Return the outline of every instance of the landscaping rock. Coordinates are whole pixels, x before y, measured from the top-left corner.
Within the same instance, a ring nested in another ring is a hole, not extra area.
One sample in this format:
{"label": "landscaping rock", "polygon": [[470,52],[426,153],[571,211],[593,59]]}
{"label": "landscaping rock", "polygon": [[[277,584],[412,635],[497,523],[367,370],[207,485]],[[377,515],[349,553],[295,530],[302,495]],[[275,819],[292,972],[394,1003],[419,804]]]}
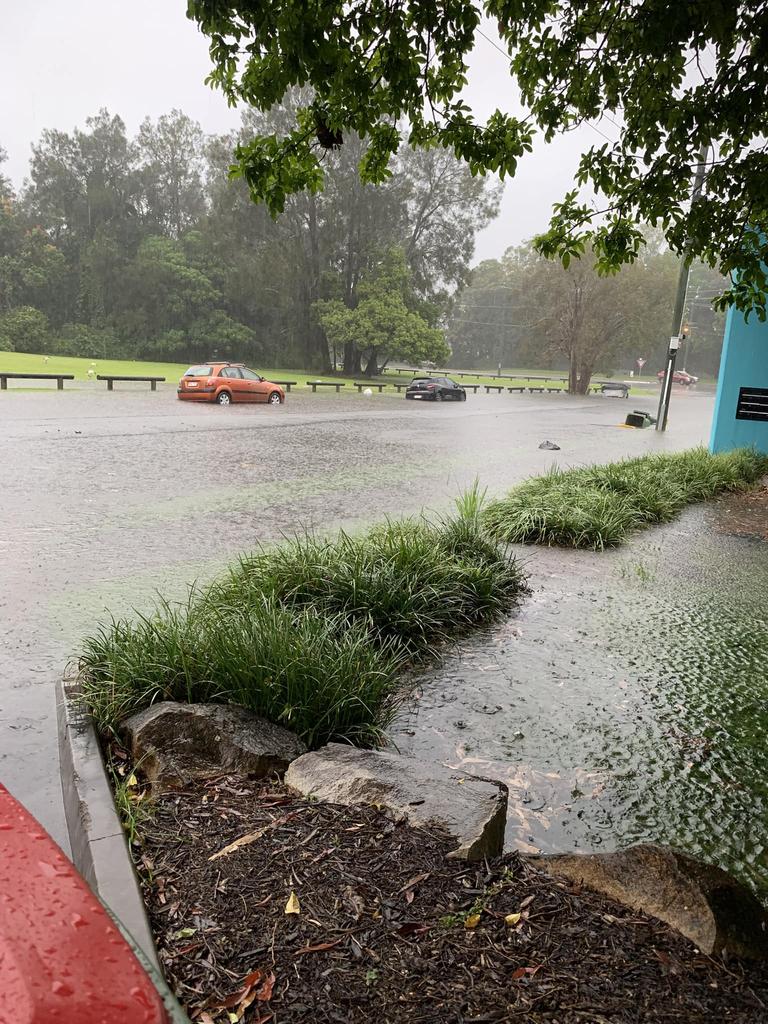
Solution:
{"label": "landscaping rock", "polygon": [[289,788],[306,797],[312,797],[322,802],[344,805],[372,805],[387,809],[398,819],[403,819],[414,825],[437,826],[447,831],[460,845],[447,856],[457,859],[477,860],[502,854],[507,804],[507,790],[504,785],[408,759],[392,753],[359,749],[332,743],[292,761],[284,779]]}
{"label": "landscaping rock", "polygon": [[127,719],[121,726],[134,760],[157,793],[179,788],[193,781],[215,777],[227,773],[262,777],[274,772],[283,772],[291,761],[305,753],[307,748],[295,734],[260,717],[238,705],[192,704],[161,702]]}
{"label": "landscaping rock", "polygon": [[723,870],[699,861],[678,851],[655,844],[640,844],[621,851],[605,854],[536,856],[528,858],[529,863],[548,874],[568,878],[634,909],[662,920],[693,942],[702,952],[709,955],[726,953],[753,959],[768,959],[768,914],[753,894]]}

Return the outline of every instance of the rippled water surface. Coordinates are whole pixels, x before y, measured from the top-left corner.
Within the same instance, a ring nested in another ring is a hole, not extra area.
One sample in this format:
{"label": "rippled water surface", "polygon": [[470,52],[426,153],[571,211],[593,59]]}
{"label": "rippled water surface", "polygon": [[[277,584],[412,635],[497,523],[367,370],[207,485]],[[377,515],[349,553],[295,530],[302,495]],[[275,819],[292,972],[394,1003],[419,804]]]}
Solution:
{"label": "rippled water surface", "polygon": [[669,843],[719,863],[768,893],[768,546],[764,541],[730,535],[722,507],[716,504],[689,509],[677,523],[637,536],[625,549],[602,554],[527,549],[521,552],[529,567],[534,593],[512,620],[467,644],[421,678],[417,696],[401,714],[392,732],[400,749],[504,780],[511,787],[507,845],[550,852],[608,848],[648,839]]}

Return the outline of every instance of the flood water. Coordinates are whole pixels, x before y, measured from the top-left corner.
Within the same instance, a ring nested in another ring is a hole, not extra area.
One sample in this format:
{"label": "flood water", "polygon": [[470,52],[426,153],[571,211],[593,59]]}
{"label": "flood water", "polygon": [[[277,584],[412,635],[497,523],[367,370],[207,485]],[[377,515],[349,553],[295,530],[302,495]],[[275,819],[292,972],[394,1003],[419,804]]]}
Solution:
{"label": "flood water", "polygon": [[415,697],[402,711],[392,731],[400,750],[505,781],[510,789],[507,846],[528,851],[567,852],[610,849],[644,840],[670,844],[723,866],[766,895],[768,885],[768,545],[764,540],[730,534],[728,508],[717,503],[690,509],[673,524],[637,535],[625,548],[603,554],[549,549],[521,550],[534,592],[514,618],[471,640],[419,679]]}
{"label": "flood water", "polygon": [[[389,396],[291,394],[283,408],[187,406],[177,401],[171,386],[153,393],[129,386],[109,394],[95,385],[59,392],[4,391],[0,400],[0,778],[66,847],[58,769],[53,685],[85,634],[108,615],[151,606],[157,592],[179,597],[193,580],[209,578],[250,547],[308,527],[356,529],[387,516],[448,507],[460,489],[478,477],[492,495],[556,463],[564,466],[687,447],[707,440],[713,397],[688,391],[675,395],[669,433],[618,428],[633,407],[653,410],[655,399],[517,395],[470,396],[466,404],[422,406]],[[419,712],[396,726],[399,746],[423,756],[492,770],[512,784],[509,844],[571,849],[651,835],[705,849],[707,823],[712,849],[742,850],[750,872],[759,872],[765,749],[756,723],[764,722],[761,687],[753,682],[755,651],[766,650],[757,597],[766,580],[762,549],[742,540],[720,538],[707,555],[700,510],[665,530],[646,534],[620,553],[604,556],[545,551],[527,552],[534,591],[517,614],[488,636],[475,637],[420,682]],[[538,449],[545,438],[562,445],[557,453]]]}

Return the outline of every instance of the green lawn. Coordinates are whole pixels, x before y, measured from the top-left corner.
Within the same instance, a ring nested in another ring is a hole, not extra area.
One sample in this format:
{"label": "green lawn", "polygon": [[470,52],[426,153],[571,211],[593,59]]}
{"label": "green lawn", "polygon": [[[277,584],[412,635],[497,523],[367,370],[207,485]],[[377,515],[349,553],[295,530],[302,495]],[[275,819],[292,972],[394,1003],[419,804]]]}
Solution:
{"label": "green lawn", "polygon": [[[188,363],[166,363],[125,360],[78,358],[54,355],[49,356],[46,363],[44,355],[0,351],[0,371],[27,373],[53,373],[74,374],[76,380],[88,381],[88,370],[93,369],[94,375],[103,374],[146,376],[164,376],[169,383],[175,383],[189,367]],[[459,383],[486,385],[502,384],[506,386],[560,386],[560,380],[564,375],[561,371],[504,369],[504,376],[515,375],[515,379],[499,381],[491,375],[469,373],[462,379],[457,374],[453,375]],[[321,377],[301,371],[255,366],[257,370],[269,379],[295,381],[300,387],[312,380],[321,379],[345,382],[349,393],[358,393],[351,387],[352,377]],[[376,379],[381,382],[396,383],[407,383],[411,374],[388,372]],[[525,379],[531,377],[551,377],[548,382]],[[655,386],[655,379],[648,383],[638,380],[638,385]],[[336,394],[332,389],[323,389],[322,393]],[[644,394],[633,387],[632,394]],[[595,375],[596,380],[601,379],[600,375]]]}
{"label": "green lawn", "polygon": [[0,371],[27,373],[55,373],[74,374],[77,380],[87,380],[89,367],[96,373],[121,375],[154,376],[164,376],[171,381],[177,380],[188,367],[188,364],[145,362],[126,360],[108,360],[81,358],[51,355],[46,363],[44,355],[10,352],[0,352]]}

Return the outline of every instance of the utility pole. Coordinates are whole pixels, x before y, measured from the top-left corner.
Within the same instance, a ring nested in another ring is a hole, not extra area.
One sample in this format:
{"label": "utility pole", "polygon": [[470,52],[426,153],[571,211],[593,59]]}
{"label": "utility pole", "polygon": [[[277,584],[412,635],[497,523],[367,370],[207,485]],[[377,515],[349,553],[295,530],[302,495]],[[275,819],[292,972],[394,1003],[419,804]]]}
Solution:
{"label": "utility pole", "polygon": [[[666,430],[676,358],[679,347],[689,275],[689,245],[685,246],[680,270],[672,324],[672,333],[669,344],[657,415],[656,430],[662,432]],[[703,187],[709,145],[705,145],[701,149],[691,197],[691,208],[700,195]]]}

